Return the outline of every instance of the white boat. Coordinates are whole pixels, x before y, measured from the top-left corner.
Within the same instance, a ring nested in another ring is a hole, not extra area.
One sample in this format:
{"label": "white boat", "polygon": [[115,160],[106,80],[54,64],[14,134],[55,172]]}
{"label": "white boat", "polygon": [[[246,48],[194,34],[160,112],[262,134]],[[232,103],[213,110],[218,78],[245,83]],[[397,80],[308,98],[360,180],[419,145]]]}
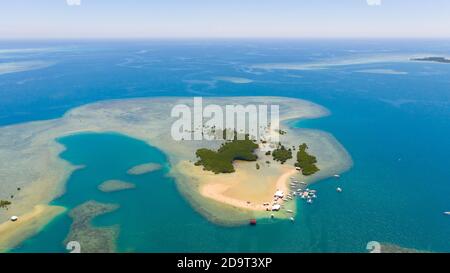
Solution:
{"label": "white boat", "polygon": [[304,181],[300,182],[300,184],[306,185],[306,182],[302,182]]}
{"label": "white boat", "polygon": [[293,222],[296,220],[292,217],[290,217],[290,220]]}
{"label": "white boat", "polygon": [[338,192],[342,192],[343,191],[342,188],[339,187],[335,190]]}
{"label": "white boat", "polygon": [[339,174],[335,174],[334,177],[336,178],[340,178],[340,175]]}
{"label": "white boat", "polygon": [[293,213],[293,211],[288,209],[287,211],[286,209],[286,212],[291,213]]}
{"label": "white boat", "polygon": [[284,192],[280,190],[277,190],[274,195],[275,198],[283,198],[284,196]]}
{"label": "white boat", "polygon": [[18,216],[11,216],[10,220],[13,222],[17,221],[18,220]]}
{"label": "white boat", "polygon": [[448,212],[444,212],[445,215],[450,215],[450,211],[446,211]]}
{"label": "white boat", "polygon": [[307,202],[308,203],[312,204],[311,203],[313,202],[312,199],[308,199]]}
{"label": "white boat", "polygon": [[282,207],[278,204],[274,204],[272,207],[272,211],[279,211],[281,208]]}

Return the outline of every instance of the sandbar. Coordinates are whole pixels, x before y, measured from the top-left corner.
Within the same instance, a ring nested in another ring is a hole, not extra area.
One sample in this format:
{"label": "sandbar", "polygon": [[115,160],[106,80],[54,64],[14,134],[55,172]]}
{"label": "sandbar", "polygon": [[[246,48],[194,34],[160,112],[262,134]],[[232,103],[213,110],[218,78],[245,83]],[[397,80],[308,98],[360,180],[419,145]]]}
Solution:
{"label": "sandbar", "polygon": [[98,186],[98,189],[103,192],[113,192],[120,191],[128,189],[132,189],[135,188],[135,184],[118,180],[109,180],[102,183]]}
{"label": "sandbar", "polygon": [[147,164],[142,164],[134,167],[127,171],[128,174],[133,175],[141,175],[158,170],[159,170],[163,167],[159,164],[153,163],[145,163]]}
{"label": "sandbar", "polygon": [[[231,180],[225,175],[213,175],[193,166],[196,160],[195,151],[200,148],[218,149],[222,142],[218,141],[177,141],[170,137],[171,126],[177,118],[171,117],[170,112],[175,105],[182,104],[193,107],[193,99],[182,97],[162,97],[104,101],[88,104],[68,111],[63,117],[51,120],[32,122],[0,127],[0,191],[13,192],[19,187],[23,188],[15,198],[7,213],[0,210],[0,223],[9,221],[10,215],[21,215],[32,212],[36,205],[49,203],[65,192],[65,183],[72,172],[78,168],[58,156],[65,148],[55,140],[59,138],[78,133],[117,132],[143,141],[163,151],[167,156],[170,166],[169,175],[175,178],[176,185],[182,195],[194,209],[211,221],[218,224],[231,225],[247,223],[250,218],[270,217],[268,212],[246,206],[242,202],[258,205],[261,201],[270,202],[275,190],[286,185],[285,178],[291,176],[293,160],[282,165],[272,161],[266,165],[267,158],[262,151],[257,151],[261,168],[257,170],[254,162],[235,162],[236,173],[230,174]],[[239,104],[276,104],[280,106],[280,128],[288,132],[280,138],[287,147],[296,146],[304,142],[308,144],[309,151],[318,158],[318,166],[321,171],[309,177],[304,177],[299,173],[295,175],[297,179],[309,183],[346,171],[352,165],[352,161],[345,149],[332,135],[318,130],[290,128],[293,120],[317,118],[330,114],[325,108],[305,100],[280,97],[212,97],[204,99],[204,104],[230,105]],[[287,202],[284,206],[295,211],[295,202]],[[287,218],[293,215],[278,212],[276,217]],[[150,170],[147,166],[137,168],[137,173]],[[10,236],[1,234],[2,239]],[[49,221],[40,221],[44,225]],[[226,181],[231,181],[229,186]]]}
{"label": "sandbar", "polygon": [[18,220],[14,222],[10,221],[5,222],[0,225],[0,252],[4,252],[9,250],[19,244],[24,240],[38,233],[44,226],[50,222],[53,218],[67,210],[63,207],[58,206],[40,205],[36,205],[31,211],[25,214],[19,216]]}

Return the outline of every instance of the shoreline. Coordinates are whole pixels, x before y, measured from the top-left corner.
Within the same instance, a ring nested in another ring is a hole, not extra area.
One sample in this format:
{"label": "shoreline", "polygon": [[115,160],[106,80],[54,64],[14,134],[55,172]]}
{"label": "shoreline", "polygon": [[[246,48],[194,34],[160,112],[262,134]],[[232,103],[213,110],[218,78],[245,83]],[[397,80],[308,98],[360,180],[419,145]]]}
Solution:
{"label": "shoreline", "polygon": [[8,221],[0,224],[0,245],[0,253],[7,252],[28,238],[34,236],[56,217],[66,211],[66,208],[58,206],[42,205],[36,205],[31,211],[19,216],[18,220],[14,222]]}
{"label": "shoreline", "polygon": [[[221,203],[239,208],[250,210],[265,212],[268,207],[263,205],[265,203],[272,203],[273,195],[266,196],[262,198],[259,202],[252,202],[248,203],[247,201],[234,198],[224,195],[224,191],[225,192],[230,189],[230,186],[225,185],[221,184],[208,184],[200,187],[200,194],[207,198],[209,198]],[[275,188],[280,190],[286,193],[289,192],[289,188],[287,185],[290,177],[298,173],[295,169],[285,171],[275,182]],[[286,202],[280,200],[278,203],[282,204]]]}

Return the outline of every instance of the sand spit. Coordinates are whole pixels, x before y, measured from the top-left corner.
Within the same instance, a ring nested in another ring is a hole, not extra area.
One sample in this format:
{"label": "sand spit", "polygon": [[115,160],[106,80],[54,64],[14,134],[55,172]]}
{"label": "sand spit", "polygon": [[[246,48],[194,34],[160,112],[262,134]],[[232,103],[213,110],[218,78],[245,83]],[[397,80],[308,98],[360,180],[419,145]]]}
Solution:
{"label": "sand spit", "polygon": [[220,81],[228,82],[236,84],[246,84],[254,82],[253,80],[247,78],[237,77],[232,77],[223,76],[219,77],[215,77],[214,79]]}
{"label": "sand spit", "polygon": [[161,169],[163,167],[159,164],[153,163],[148,163],[146,164],[142,164],[134,167],[127,171],[128,174],[133,175],[142,175],[151,172],[156,171]]}
{"label": "sand spit", "polygon": [[19,216],[18,220],[14,222],[8,221],[0,224],[0,253],[7,251],[20,243],[27,238],[36,234],[47,224],[55,217],[65,211],[65,208],[57,206],[40,205],[36,205],[31,211],[25,214]]}
{"label": "sand spit", "polygon": [[[166,153],[171,165],[170,175],[176,178],[177,187],[193,208],[213,222],[226,225],[240,224],[248,222],[249,217],[268,217],[267,212],[244,207],[238,200],[255,204],[273,197],[273,190],[280,187],[294,161],[288,161],[284,166],[277,163],[265,164],[266,158],[263,152],[258,152],[261,168],[257,171],[254,163],[238,162],[236,166],[235,180],[227,186],[227,176],[213,175],[195,168],[195,151],[199,148],[217,149],[222,142],[218,141],[175,141],[170,137],[171,127],[176,118],[170,116],[171,109],[178,103],[193,107],[193,98],[173,98],[151,98],[107,101],[94,103],[73,109],[58,119],[0,127],[0,190],[6,192],[14,191],[18,187],[22,188],[8,211],[0,210],[0,223],[8,221],[11,215],[21,215],[32,211],[37,204],[47,204],[62,193],[68,177],[76,168],[58,157],[65,148],[56,142],[56,138],[83,132],[116,132],[145,141]],[[300,173],[295,176],[300,180],[310,182],[347,170],[352,164],[350,156],[334,137],[324,132],[306,129],[291,129],[288,123],[293,119],[319,118],[328,114],[327,110],[320,106],[304,100],[279,97],[216,97],[203,99],[204,104],[226,105],[233,104],[276,104],[280,106],[281,127],[289,132],[281,137],[281,141],[288,146],[296,146],[304,142],[308,144],[311,153],[317,156],[320,172],[310,177],[302,177]],[[295,210],[295,202],[287,202],[286,207]],[[276,217],[287,218],[282,211]]]}
{"label": "sand spit", "polygon": [[361,54],[357,55],[352,53],[352,57],[333,58],[315,61],[296,63],[270,63],[254,64],[249,68],[269,71],[276,70],[308,71],[309,70],[320,70],[338,67],[358,65],[392,63],[407,63],[416,58],[423,58],[431,55],[424,53],[419,53],[415,54],[373,54],[369,55]]}
{"label": "sand spit", "polygon": [[98,189],[103,192],[113,192],[120,191],[124,190],[131,189],[135,188],[135,184],[118,180],[109,180],[102,183],[98,186]]}

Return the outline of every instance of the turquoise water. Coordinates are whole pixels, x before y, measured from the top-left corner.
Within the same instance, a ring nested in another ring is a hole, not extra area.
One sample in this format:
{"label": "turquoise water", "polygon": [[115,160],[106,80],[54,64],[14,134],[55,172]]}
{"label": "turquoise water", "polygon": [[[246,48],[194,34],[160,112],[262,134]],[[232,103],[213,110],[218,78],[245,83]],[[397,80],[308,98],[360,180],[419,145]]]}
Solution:
{"label": "turquoise water", "polygon": [[[364,251],[367,241],[377,240],[425,250],[450,252],[449,234],[450,218],[443,215],[442,211],[450,211],[450,169],[447,164],[450,146],[450,65],[408,62],[403,63],[389,62],[357,64],[312,71],[295,71],[281,70],[265,71],[248,69],[251,64],[288,62],[304,63],[334,59],[362,58],[380,54],[430,54],[447,56],[450,51],[450,41],[446,40],[366,40],[289,41],[195,41],[63,42],[50,41],[37,44],[29,42],[5,42],[0,46],[5,48],[58,46],[69,51],[9,56],[7,61],[37,59],[56,61],[55,65],[45,69],[0,75],[0,124],[4,125],[27,121],[58,117],[72,107],[104,99],[163,96],[235,96],[250,95],[268,96],[279,95],[310,100],[331,110],[330,117],[299,122],[299,126],[320,129],[331,133],[346,147],[353,159],[355,166],[338,181],[332,179],[321,181],[313,186],[319,191],[319,199],[311,206],[300,203],[300,213],[295,224],[284,222],[237,228],[223,228],[210,224],[195,212],[177,191],[173,181],[164,175],[167,169],[140,177],[129,177],[123,172],[130,163],[166,162],[163,154],[139,141],[115,135],[80,135],[59,140],[69,149],[61,156],[74,164],[86,164],[87,168],[75,172],[68,182],[67,194],[54,202],[70,208],[88,199],[121,204],[122,209],[94,220],[97,225],[123,224],[118,243],[120,251],[273,251],[303,252]],[[54,221],[39,234],[23,243],[16,251],[65,251],[61,243],[67,234],[71,220],[64,215]],[[95,186],[105,178],[130,180],[138,185],[135,190],[106,194],[97,191]],[[235,84],[211,80],[218,76],[244,77],[255,81],[249,84]],[[368,69],[392,69],[408,73],[403,75],[371,74],[355,72]],[[337,195],[335,189],[338,184],[344,188],[343,194]],[[114,162],[111,152],[120,154],[122,159]],[[158,209],[138,209],[140,204]],[[146,54],[137,54],[142,50],[148,50]]]}
{"label": "turquoise water", "polygon": [[[60,156],[75,165],[82,165],[86,167],[74,172],[67,183],[67,193],[52,203],[56,205],[60,205],[71,209],[89,200],[95,200],[101,202],[119,204],[120,208],[114,212],[102,215],[94,219],[93,223],[96,227],[120,224],[120,233],[118,241],[118,250],[122,252],[219,252],[223,251],[238,252],[278,251],[283,252],[299,251],[308,246],[308,250],[320,251],[320,247],[311,242],[315,232],[306,225],[296,224],[286,221],[272,222],[268,220],[255,227],[250,226],[235,228],[220,227],[207,222],[203,217],[196,213],[178,192],[173,180],[167,176],[167,161],[163,153],[141,141],[117,134],[80,134],[59,139],[59,142],[66,146],[67,150]],[[13,251],[16,252],[60,252],[65,251],[62,243],[67,235],[71,222],[66,214],[57,218],[38,235],[27,241]],[[98,184],[110,179],[119,179],[137,184],[135,189],[111,193],[103,193],[97,189]],[[163,164],[166,168],[143,175],[135,176],[126,173],[131,167],[148,162]],[[298,220],[305,223],[309,220],[301,215]]]}

